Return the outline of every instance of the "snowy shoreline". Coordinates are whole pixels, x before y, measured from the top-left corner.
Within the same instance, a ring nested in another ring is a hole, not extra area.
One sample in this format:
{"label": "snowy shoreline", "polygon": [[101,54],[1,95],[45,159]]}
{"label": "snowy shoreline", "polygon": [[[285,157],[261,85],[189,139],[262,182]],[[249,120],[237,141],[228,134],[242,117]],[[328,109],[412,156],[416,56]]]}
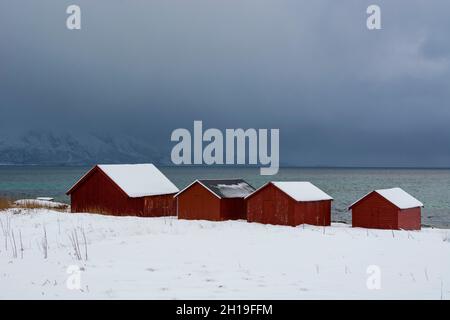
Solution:
{"label": "snowy shoreline", "polygon": [[[11,209],[0,213],[1,228],[0,233],[0,286],[4,289],[0,294],[1,299],[263,299],[450,299],[450,231],[446,229],[425,228],[420,231],[397,231],[354,228],[342,223],[333,223],[331,227],[303,225],[296,227],[276,226],[238,221],[215,222],[178,220],[174,217],[151,218],[117,217],[88,214],[73,214],[42,209]],[[68,289],[67,282],[71,274],[67,274],[69,266],[78,266],[81,288],[73,290]],[[371,275],[369,266],[378,266],[380,273],[380,289],[369,289],[367,283]],[[76,229],[77,235],[81,260],[77,259],[71,237]],[[4,236],[4,230],[9,223],[9,235],[14,234],[16,254],[14,258],[13,238]],[[48,244],[44,251],[43,244],[45,237]],[[87,239],[85,247],[83,233]],[[9,244],[5,248],[6,237]]]}

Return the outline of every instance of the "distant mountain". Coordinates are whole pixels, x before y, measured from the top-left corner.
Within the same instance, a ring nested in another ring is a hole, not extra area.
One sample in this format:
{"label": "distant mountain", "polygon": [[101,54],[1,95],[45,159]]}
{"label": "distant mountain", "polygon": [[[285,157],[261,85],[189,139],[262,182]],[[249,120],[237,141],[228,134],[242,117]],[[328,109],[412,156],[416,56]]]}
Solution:
{"label": "distant mountain", "polygon": [[117,137],[105,134],[87,133],[77,134],[66,132],[57,132],[37,130],[32,130],[18,134],[10,134],[0,136],[0,164],[30,164],[53,165],[84,165],[98,163],[123,163],[152,162],[156,164],[169,164],[169,159],[168,152],[162,152],[151,145],[151,141],[147,142],[128,136],[121,136]]}

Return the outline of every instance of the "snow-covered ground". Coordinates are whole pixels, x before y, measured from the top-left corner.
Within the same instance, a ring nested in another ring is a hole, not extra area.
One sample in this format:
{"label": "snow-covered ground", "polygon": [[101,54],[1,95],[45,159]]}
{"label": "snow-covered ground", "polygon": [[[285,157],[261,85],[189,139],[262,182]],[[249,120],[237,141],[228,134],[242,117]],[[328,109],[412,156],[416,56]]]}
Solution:
{"label": "snow-covered ground", "polygon": [[[89,214],[71,214],[38,209],[12,209],[0,215],[3,227],[0,231],[0,299],[95,299],[99,298],[128,299],[360,299],[450,299],[450,230],[426,229],[416,232],[356,229],[340,224],[325,228],[310,226],[289,227],[273,226],[236,221],[224,222],[186,221],[169,218],[114,217]],[[73,242],[74,229],[77,233],[81,261],[76,258]],[[3,230],[10,234],[6,250]],[[14,256],[12,232],[16,243],[17,258]],[[45,256],[45,231],[48,245],[47,258]],[[87,240],[87,262],[84,241],[83,232]],[[21,252],[20,237],[24,245]],[[77,290],[78,279],[81,285]]]}

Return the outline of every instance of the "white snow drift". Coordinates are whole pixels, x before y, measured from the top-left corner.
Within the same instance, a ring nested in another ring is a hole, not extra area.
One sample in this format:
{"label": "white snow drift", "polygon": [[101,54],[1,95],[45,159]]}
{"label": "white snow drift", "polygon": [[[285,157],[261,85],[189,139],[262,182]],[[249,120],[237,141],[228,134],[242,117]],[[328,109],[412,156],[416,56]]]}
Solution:
{"label": "white snow drift", "polygon": [[[301,226],[297,227],[273,226],[240,221],[216,222],[178,220],[174,218],[147,218],[102,216],[91,214],[72,214],[41,210],[13,209],[0,213],[0,299],[26,298],[49,299],[132,299],[223,299],[399,299],[450,299],[450,241],[449,230],[429,229],[415,232],[360,229],[338,224],[328,227]],[[74,289],[73,283],[69,281],[75,269],[81,285]],[[78,244],[78,255],[75,252],[74,242]]]}

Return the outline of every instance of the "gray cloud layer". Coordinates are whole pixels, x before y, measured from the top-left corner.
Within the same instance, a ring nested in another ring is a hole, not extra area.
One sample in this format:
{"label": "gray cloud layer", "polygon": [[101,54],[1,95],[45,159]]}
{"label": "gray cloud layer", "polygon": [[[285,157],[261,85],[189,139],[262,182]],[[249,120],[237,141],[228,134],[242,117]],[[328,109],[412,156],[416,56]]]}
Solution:
{"label": "gray cloud layer", "polygon": [[[281,128],[281,161],[286,164],[311,165],[450,166],[450,39],[448,35],[450,3],[446,0],[376,1],[382,8],[382,31],[367,31],[365,8],[374,1],[292,0],[237,0],[223,1],[201,0],[107,1],[3,0],[0,5],[0,131],[16,132],[42,127],[56,130],[103,131],[114,135],[131,134],[159,148],[170,148],[170,132],[177,127],[192,127],[192,120],[203,120],[205,126],[222,128],[251,127]],[[65,28],[65,8],[74,2],[82,7],[82,31],[70,31]]]}

